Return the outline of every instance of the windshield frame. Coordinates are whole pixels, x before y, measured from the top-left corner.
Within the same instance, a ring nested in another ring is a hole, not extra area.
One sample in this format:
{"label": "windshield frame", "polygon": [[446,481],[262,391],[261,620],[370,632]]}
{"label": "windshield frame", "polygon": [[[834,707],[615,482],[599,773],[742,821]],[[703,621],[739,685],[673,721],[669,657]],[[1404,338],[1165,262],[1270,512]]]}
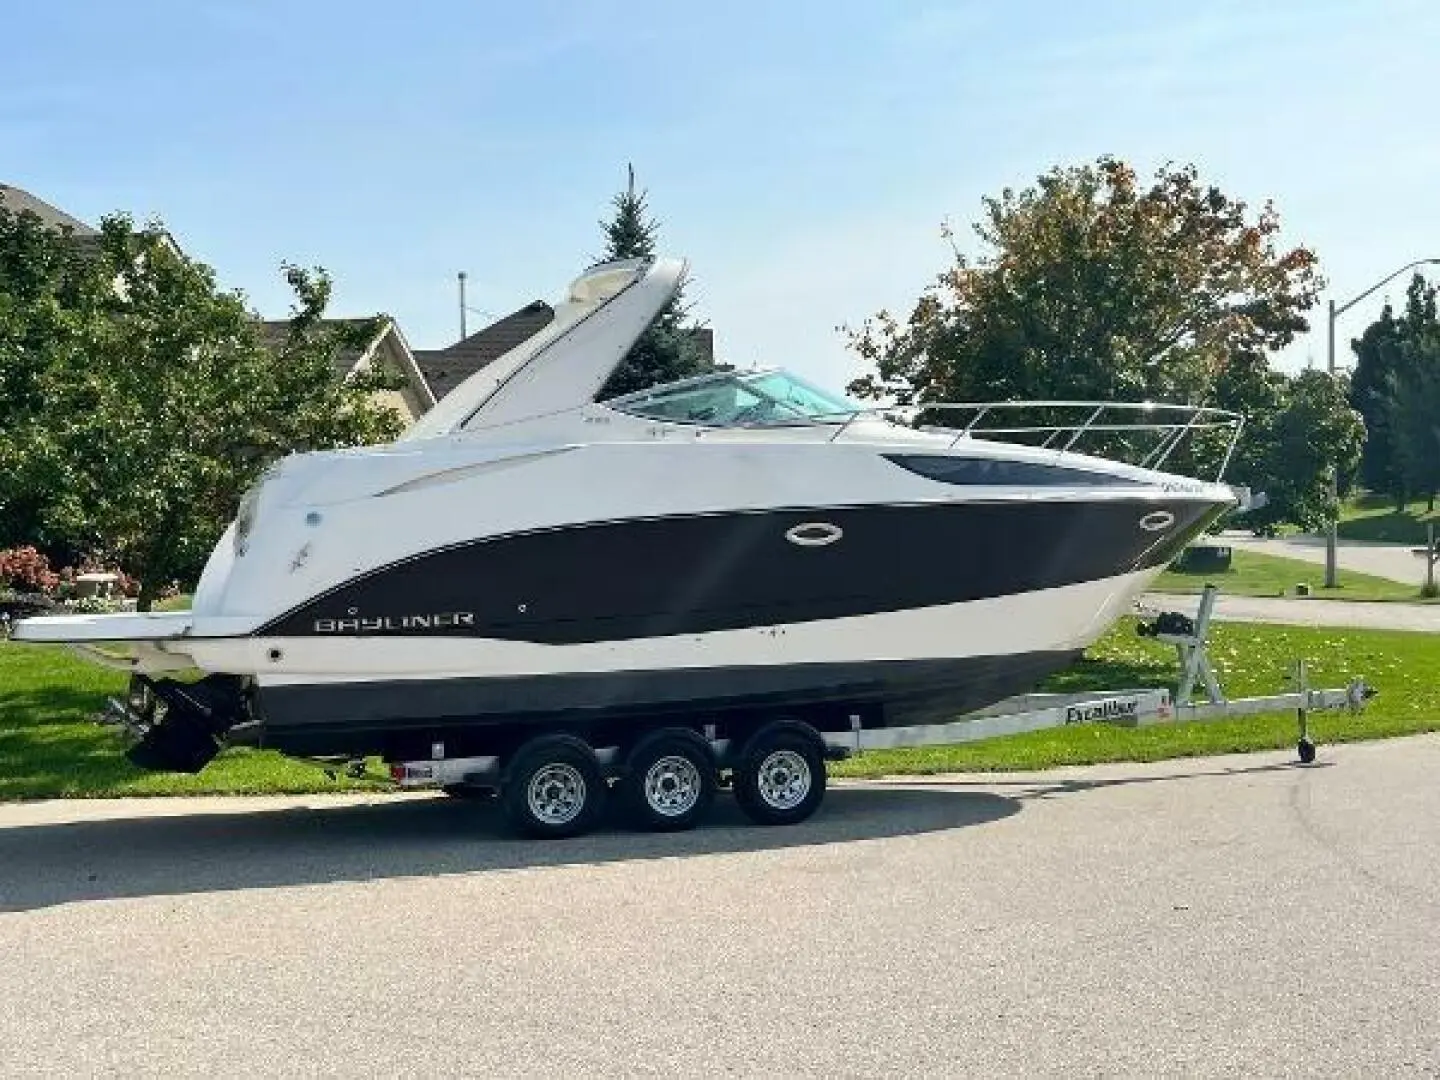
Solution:
{"label": "windshield frame", "polygon": [[[862,406],[849,403],[842,397],[815,385],[783,368],[772,367],[763,369],[715,371],[668,383],[660,384],[603,402],[604,406],[645,420],[691,426],[725,429],[839,425],[867,410]],[[661,416],[636,409],[648,399],[713,386],[719,386],[734,385],[790,416],[747,421],[735,421]],[[780,375],[819,400],[848,405],[841,411],[818,413],[802,412],[795,402],[779,396],[758,384],[760,380]]]}

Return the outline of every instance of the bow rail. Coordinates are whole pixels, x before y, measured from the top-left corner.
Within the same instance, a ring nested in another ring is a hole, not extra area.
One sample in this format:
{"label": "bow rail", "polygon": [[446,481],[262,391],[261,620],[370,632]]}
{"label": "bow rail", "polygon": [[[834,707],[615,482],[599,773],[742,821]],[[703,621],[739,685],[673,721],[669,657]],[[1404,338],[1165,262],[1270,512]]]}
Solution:
{"label": "bow rail", "polygon": [[[1212,407],[1162,403],[1079,400],[1009,400],[1001,401],[958,403],[945,402],[872,407],[847,414],[829,441],[839,440],[857,419],[876,416],[929,432],[953,434],[951,449],[970,437],[1021,442],[1039,449],[1054,449],[1057,454],[1082,451],[1079,444],[1089,436],[1152,433],[1160,436],[1137,464],[1144,468],[1161,469],[1187,439],[1206,431],[1228,432],[1215,480],[1220,482],[1232,458],[1244,426],[1244,417],[1240,413]],[[1025,414],[1067,409],[1075,418],[1051,423],[1029,422]],[[963,422],[944,426],[919,423],[928,413],[956,413]],[[1020,420],[1005,424],[1005,419],[1022,413]],[[999,419],[1000,427],[987,423]],[[1043,436],[1038,443],[1028,440]]]}

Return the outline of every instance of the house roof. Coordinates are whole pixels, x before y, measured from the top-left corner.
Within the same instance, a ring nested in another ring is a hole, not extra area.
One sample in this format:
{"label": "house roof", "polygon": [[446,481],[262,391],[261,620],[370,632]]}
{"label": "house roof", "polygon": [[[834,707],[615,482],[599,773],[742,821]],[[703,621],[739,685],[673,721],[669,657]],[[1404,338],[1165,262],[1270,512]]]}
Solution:
{"label": "house roof", "polygon": [[20,188],[0,183],[0,204],[13,213],[32,212],[46,225],[55,229],[70,229],[76,236],[87,237],[99,236],[98,230]]}
{"label": "house roof", "polygon": [[[351,348],[340,351],[334,358],[334,364],[337,374],[344,376],[349,374],[364,356],[372,350],[376,342],[393,324],[387,317],[382,317],[382,324],[379,332],[361,348]],[[282,349],[289,335],[290,324],[289,320],[265,320],[258,323],[261,342],[267,349],[276,350]],[[359,327],[370,321],[363,318],[321,319],[320,324],[324,328]]]}
{"label": "house roof", "polygon": [[536,334],[554,319],[554,310],[549,304],[537,300],[447,348],[438,350],[415,350],[414,356],[436,399],[442,398],[467,378]]}

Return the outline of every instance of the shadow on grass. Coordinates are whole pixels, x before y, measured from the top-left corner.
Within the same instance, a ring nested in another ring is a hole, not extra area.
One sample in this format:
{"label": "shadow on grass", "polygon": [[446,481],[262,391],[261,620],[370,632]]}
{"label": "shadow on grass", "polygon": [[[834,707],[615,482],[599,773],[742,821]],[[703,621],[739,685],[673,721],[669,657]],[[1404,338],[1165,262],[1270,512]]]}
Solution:
{"label": "shadow on grass", "polygon": [[0,692],[0,798],[36,792],[88,792],[115,788],[142,775],[123,755],[124,745],[113,731],[90,721],[105,701],[102,694],[55,685],[32,690]]}
{"label": "shadow on grass", "polygon": [[1087,656],[1080,659],[1064,670],[1048,677],[1037,690],[1048,693],[1077,693],[1113,690],[1118,688],[1169,687],[1173,690],[1176,684],[1176,671],[1173,659],[1150,661],[1126,660],[1111,658],[1092,658]]}
{"label": "shadow on grass", "polygon": [[1343,521],[1337,526],[1337,535],[1340,540],[1380,543],[1398,543],[1424,545],[1426,538],[1426,522],[1409,512],[1392,512],[1368,515]]}

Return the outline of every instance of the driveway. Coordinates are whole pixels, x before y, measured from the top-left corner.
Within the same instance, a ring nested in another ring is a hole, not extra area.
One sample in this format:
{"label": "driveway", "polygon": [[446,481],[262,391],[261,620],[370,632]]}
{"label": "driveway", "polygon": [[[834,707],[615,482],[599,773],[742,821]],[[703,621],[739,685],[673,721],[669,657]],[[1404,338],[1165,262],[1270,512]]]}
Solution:
{"label": "driveway", "polygon": [[[1412,553],[1412,545],[1374,544],[1340,540],[1337,544],[1337,564],[1341,569],[1363,573],[1419,587],[1425,575],[1425,559]],[[1297,536],[1277,538],[1259,538],[1243,533],[1228,532],[1218,539],[1238,550],[1246,550],[1323,565],[1326,559],[1325,540],[1318,536]]]}
{"label": "driveway", "polygon": [[406,1075],[555,1074],[748,1075],[1433,1075],[1440,1065],[1440,851],[1432,827],[1440,817],[1440,737],[1322,749],[1317,766],[1295,766],[1289,753],[839,788],[815,821],[785,830],[743,827],[728,801],[712,827],[676,836],[610,833],[546,845],[510,840],[491,809],[434,798],[148,801],[0,806],[0,1047],[8,1075]]}

